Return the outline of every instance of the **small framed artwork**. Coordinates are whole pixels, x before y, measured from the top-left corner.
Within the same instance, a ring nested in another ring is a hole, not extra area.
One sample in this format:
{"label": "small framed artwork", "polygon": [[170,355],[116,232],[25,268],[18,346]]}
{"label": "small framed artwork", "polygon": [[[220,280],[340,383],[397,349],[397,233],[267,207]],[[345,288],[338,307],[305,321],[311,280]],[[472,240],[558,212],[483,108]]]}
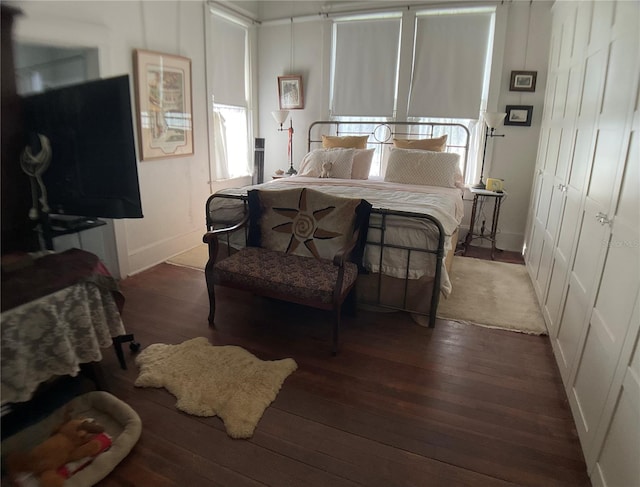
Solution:
{"label": "small framed artwork", "polygon": [[193,140],[193,132],[191,70],[191,59],[184,57],[143,50],[133,50],[133,58],[136,99],[138,134],[140,150],[139,156],[141,161],[163,158],[169,158],[192,155],[194,151]]}
{"label": "small framed artwork", "polygon": [[536,71],[511,71],[510,87],[510,91],[535,92],[537,73]]}
{"label": "small framed artwork", "polygon": [[279,107],[281,110],[300,109],[304,109],[304,100],[303,93],[302,76],[298,75],[287,75],[278,77],[278,85]]}
{"label": "small framed artwork", "polygon": [[504,121],[504,125],[523,126],[531,126],[532,118],[533,106],[523,106],[507,105],[505,110],[507,114]]}

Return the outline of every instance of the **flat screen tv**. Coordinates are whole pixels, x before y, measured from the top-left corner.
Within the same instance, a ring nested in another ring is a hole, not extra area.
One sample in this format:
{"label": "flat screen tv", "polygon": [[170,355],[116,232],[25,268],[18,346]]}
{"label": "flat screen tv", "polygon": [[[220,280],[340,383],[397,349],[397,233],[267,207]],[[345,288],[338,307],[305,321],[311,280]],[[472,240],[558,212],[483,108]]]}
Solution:
{"label": "flat screen tv", "polygon": [[42,176],[51,213],[71,216],[117,218],[143,218],[139,189],[128,74],[50,90],[23,98],[23,112],[25,123],[26,144],[38,139],[37,134],[43,134],[49,139],[51,147],[51,159],[48,167]]}

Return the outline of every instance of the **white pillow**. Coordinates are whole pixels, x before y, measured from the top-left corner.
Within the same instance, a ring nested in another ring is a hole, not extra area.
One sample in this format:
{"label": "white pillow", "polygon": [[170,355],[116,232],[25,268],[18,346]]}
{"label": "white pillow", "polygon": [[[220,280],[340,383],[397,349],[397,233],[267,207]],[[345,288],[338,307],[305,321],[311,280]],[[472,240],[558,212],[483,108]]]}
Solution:
{"label": "white pillow", "polygon": [[359,179],[364,180],[368,179],[375,149],[355,149],[351,174],[351,179]]}
{"label": "white pillow", "polygon": [[454,153],[426,151],[395,148],[391,150],[385,175],[385,181],[407,184],[412,184],[447,187],[457,187],[461,178],[459,166],[459,155]]}
{"label": "white pillow", "polygon": [[336,148],[334,149],[316,149],[306,154],[301,162],[298,176],[316,177],[320,177],[322,173],[323,164],[327,163],[331,163],[329,178],[350,179],[353,164],[354,154],[354,149],[348,149]]}

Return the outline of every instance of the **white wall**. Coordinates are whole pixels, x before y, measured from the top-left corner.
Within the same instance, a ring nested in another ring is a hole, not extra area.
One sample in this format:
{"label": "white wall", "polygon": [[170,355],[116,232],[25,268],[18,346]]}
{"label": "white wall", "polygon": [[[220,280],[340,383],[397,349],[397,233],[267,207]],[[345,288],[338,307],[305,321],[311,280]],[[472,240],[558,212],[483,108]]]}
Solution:
{"label": "white wall", "polygon": [[[485,167],[485,176],[501,178],[505,180],[505,187],[508,194],[501,207],[500,222],[500,233],[497,238],[497,246],[504,249],[521,251],[524,240],[526,220],[533,180],[546,86],[551,28],[551,2],[543,1],[530,2],[526,1],[516,1],[509,6],[508,17],[504,48],[503,69],[497,108],[502,112],[507,105],[533,105],[533,118],[531,127],[502,126],[495,133],[505,134],[505,138],[494,138],[488,143],[493,145],[493,155]],[[510,74],[512,70],[537,71],[536,92],[509,92]],[[470,214],[470,208],[467,208],[466,214]]]}
{"label": "white wall", "polygon": [[48,42],[58,46],[97,47],[100,51],[100,73],[102,78],[129,73],[133,85],[132,50],[138,48],[185,56],[192,60],[194,156],[141,162],[138,167],[144,219],[114,220],[114,235],[106,237],[108,247],[118,255],[119,274],[123,277],[163,261],[167,258],[198,244],[204,231],[204,205],[209,193],[209,176],[205,74],[205,57],[203,5],[200,1],[179,2],[175,1],[114,2],[108,1],[83,2],[47,1],[23,1],[16,5],[25,13],[17,18],[16,39],[22,41]]}
{"label": "white wall", "polygon": [[[505,138],[493,138],[493,156],[488,149],[488,160],[485,169],[485,176],[504,178],[508,194],[501,211],[498,247],[510,250],[521,251],[524,240],[524,231],[536,157],[545,86],[550,32],[550,1],[517,1],[497,7],[503,11],[498,17],[506,18],[506,26],[501,29],[504,34],[496,38],[498,54],[494,59],[503,66],[492,81],[492,94],[490,100],[500,112],[508,105],[534,105],[532,127],[501,126],[497,133],[505,134]],[[292,7],[285,2],[263,2],[274,7],[261,14],[275,18],[277,13],[286,16],[309,14],[307,18],[291,23],[290,19],[275,23],[266,22],[258,28],[259,59],[259,134],[265,139],[265,176],[267,180],[276,169],[286,169],[287,135],[279,132],[269,112],[278,108],[277,93],[277,76],[285,74],[302,74],[305,94],[305,109],[290,111],[294,125],[294,163],[296,167],[307,150],[307,126],[315,120],[328,119],[328,110],[330,29],[328,21],[313,14],[319,11],[316,1],[307,6],[303,1]],[[509,92],[510,73],[513,69],[538,71],[536,92],[532,93]],[[470,205],[468,201],[462,226],[468,226]],[[294,46],[292,67],[290,59],[291,31],[292,27]]]}
{"label": "white wall", "polygon": [[[70,47],[94,47],[100,50],[100,71],[102,78],[129,73],[133,84],[132,51],[138,48],[185,56],[192,60],[194,155],[188,157],[140,162],[138,166],[144,219],[136,220],[114,220],[105,239],[106,252],[117,256],[119,274],[123,277],[147,268],[199,243],[204,229],[204,204],[210,193],[205,62],[204,7],[201,1],[84,2],[68,1],[23,1],[16,4],[25,14],[16,21],[16,36],[18,40]],[[499,244],[505,248],[519,250],[522,243],[536,150],[546,72],[549,33],[548,2],[540,1],[533,2],[531,20],[527,18],[530,2],[516,2],[502,6],[509,11],[498,108],[508,104],[534,104],[534,124],[531,128],[504,127],[505,138],[496,141],[493,162],[487,168],[487,174],[504,178],[509,196],[503,207],[500,226]],[[294,127],[294,160],[297,164],[306,152],[307,127],[313,121],[328,118],[329,23],[312,15],[313,21],[263,25],[258,28],[258,92],[259,126],[255,135],[266,139],[265,172],[266,180],[278,168],[286,169],[286,133],[278,132],[270,113],[277,108],[277,75],[302,73],[304,81],[305,109],[292,111]],[[306,13],[317,13],[321,2],[233,2],[235,6],[252,15],[259,11],[264,17],[294,16]],[[538,70],[538,88],[534,94],[508,93],[509,72],[513,69]],[[295,44],[292,64],[290,58],[291,27]],[[223,186],[213,183],[213,191]]]}

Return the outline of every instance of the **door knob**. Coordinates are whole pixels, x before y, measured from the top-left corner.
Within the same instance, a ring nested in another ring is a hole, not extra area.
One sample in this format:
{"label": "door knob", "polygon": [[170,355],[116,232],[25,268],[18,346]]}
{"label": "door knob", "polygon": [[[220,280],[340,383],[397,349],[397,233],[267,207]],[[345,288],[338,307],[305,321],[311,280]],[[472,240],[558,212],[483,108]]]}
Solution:
{"label": "door knob", "polygon": [[608,215],[601,212],[598,212],[595,217],[598,222],[602,225],[611,225],[613,221],[612,219],[609,219]]}

